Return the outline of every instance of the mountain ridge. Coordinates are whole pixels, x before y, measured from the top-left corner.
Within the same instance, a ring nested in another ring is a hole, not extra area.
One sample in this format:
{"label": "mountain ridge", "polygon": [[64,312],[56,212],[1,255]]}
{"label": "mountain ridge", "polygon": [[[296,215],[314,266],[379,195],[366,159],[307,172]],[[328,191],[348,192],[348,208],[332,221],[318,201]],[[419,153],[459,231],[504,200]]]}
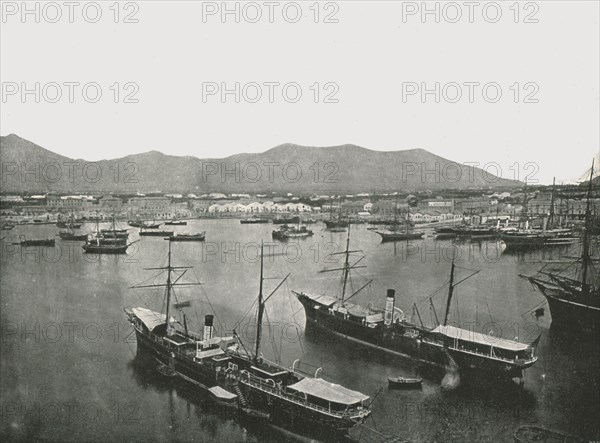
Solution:
{"label": "mountain ridge", "polygon": [[0,137],[0,158],[2,162],[2,192],[82,192],[89,191],[112,192],[196,191],[201,192],[251,192],[337,193],[380,192],[405,189],[409,191],[478,188],[508,188],[523,185],[519,182],[496,177],[481,170],[457,163],[419,148],[390,151],[376,151],[353,144],[319,147],[283,143],[260,153],[241,153],[222,158],[202,158],[194,156],[175,156],[155,150],[92,162],[65,157],[14,134]]}

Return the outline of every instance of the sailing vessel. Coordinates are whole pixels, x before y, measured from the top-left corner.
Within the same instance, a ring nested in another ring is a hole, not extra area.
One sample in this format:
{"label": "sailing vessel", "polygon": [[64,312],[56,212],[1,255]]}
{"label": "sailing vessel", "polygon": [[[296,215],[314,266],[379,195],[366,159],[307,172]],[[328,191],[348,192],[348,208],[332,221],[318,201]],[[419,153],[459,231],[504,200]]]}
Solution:
{"label": "sailing vessel", "polygon": [[136,218],[129,220],[128,221],[128,225],[132,227],[143,228],[155,229],[159,228],[162,223],[157,223],[154,219],[152,222],[143,220],[141,217],[137,216]]}
{"label": "sailing vessel", "polygon": [[350,223],[349,220],[343,220],[341,212],[341,203],[339,206],[339,212],[336,218],[333,217],[333,208],[331,208],[330,213],[330,220],[324,220],[327,229],[335,229],[344,228],[348,227]]}
{"label": "sailing vessel", "polygon": [[424,235],[424,232],[416,231],[418,232],[412,232],[409,230],[410,222],[410,205],[408,208],[405,223],[405,230],[403,231],[399,230],[398,222],[397,217],[397,200],[396,202],[394,212],[394,221],[392,225],[386,230],[373,230],[382,237],[382,242],[393,241],[412,240],[421,239]]}
{"label": "sailing vessel", "polygon": [[135,289],[165,287],[165,314],[144,307],[126,308],[125,312],[136,333],[138,352],[147,352],[161,368],[167,367],[169,373],[178,376],[194,385],[217,395],[230,403],[234,402],[241,415],[263,419],[267,422],[302,432],[316,431],[323,435],[343,436],[351,428],[365,420],[370,414],[370,409],[364,404],[370,397],[317,377],[307,377],[296,370],[295,364],[289,369],[268,361],[261,356],[262,323],[266,303],[286,280],[287,275],[267,297],[263,295],[264,270],[263,249],[261,244],[260,287],[258,297],[258,313],[254,354],[249,354],[234,329],[232,338],[214,336],[213,315],[205,315],[203,335],[190,331],[185,313],[181,308],[183,323],[172,317],[171,303],[173,298],[177,301],[175,287],[198,285],[200,283],[184,283],[180,280],[190,267],[172,265],[171,241],[169,241],[167,266],[150,269],[166,272],[166,284],[136,285]]}
{"label": "sailing vessel", "polygon": [[112,229],[99,229],[99,218],[96,216],[96,230],[94,234],[87,237],[87,241],[82,247],[86,253],[105,254],[125,254],[129,246],[136,242],[127,243],[128,238],[128,234],[126,230],[118,230],[115,225],[115,221],[113,216],[112,223]]}
{"label": "sailing vessel", "polygon": [[[346,294],[348,278],[351,270],[366,267],[358,264],[366,257],[361,257],[354,264],[350,263],[350,255],[362,250],[350,250],[350,233],[348,233],[344,264],[341,268],[327,269],[321,272],[342,271],[342,292],[336,296],[293,291],[304,308],[307,327],[316,327],[389,353],[407,356],[427,364],[454,369],[463,372],[490,374],[494,376],[522,377],[522,371],[537,362],[533,346],[515,341],[486,335],[447,324],[454,289],[456,286],[479,272],[478,270],[455,284],[455,266],[454,259],[451,266],[445,315],[441,323],[436,320],[435,327],[429,327],[424,324],[416,305],[413,306],[413,314],[417,314],[419,322],[408,321],[405,317],[403,311],[395,306],[395,289],[388,289],[384,310],[349,302],[373,281],[369,280],[350,296]],[[435,312],[430,295],[429,300],[433,312]]]}
{"label": "sailing vessel", "polygon": [[506,251],[515,250],[521,250],[536,249],[544,247],[569,245],[578,242],[579,238],[575,236],[572,229],[559,226],[554,226],[555,220],[554,208],[555,182],[553,181],[549,214],[547,219],[545,219],[542,229],[530,229],[527,217],[527,194],[525,193],[524,211],[525,227],[513,230],[509,230],[502,232],[500,236],[506,246]]}
{"label": "sailing vessel", "polygon": [[82,224],[75,224],[73,221],[73,217],[72,214],[66,227],[66,229],[61,229],[58,234],[62,241],[75,241],[86,240],[88,235],[87,233],[76,233],[75,230],[79,228]]}
{"label": "sailing vessel", "polygon": [[82,224],[80,223],[75,223],[73,214],[72,212],[68,220],[63,220],[61,215],[59,213],[58,219],[56,223],[56,226],[60,228],[65,228],[69,227],[72,229],[78,229],[80,228]]}
{"label": "sailing vessel", "polygon": [[597,337],[600,327],[600,278],[599,271],[593,263],[600,263],[600,259],[591,257],[590,248],[592,237],[590,231],[592,220],[591,214],[592,182],[594,167],[593,162],[588,185],[584,228],[582,241],[581,256],[572,261],[568,262],[560,272],[547,272],[543,269],[538,272],[539,276],[526,277],[532,284],[547,299],[552,319],[551,328],[564,332],[582,336]]}

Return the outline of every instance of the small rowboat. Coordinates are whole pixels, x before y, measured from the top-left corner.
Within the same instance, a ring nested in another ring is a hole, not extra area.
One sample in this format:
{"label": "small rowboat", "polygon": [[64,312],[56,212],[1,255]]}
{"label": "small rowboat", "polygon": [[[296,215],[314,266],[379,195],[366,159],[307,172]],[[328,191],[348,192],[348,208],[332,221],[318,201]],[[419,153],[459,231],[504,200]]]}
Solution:
{"label": "small rowboat", "polygon": [[416,378],[407,378],[399,376],[397,377],[388,377],[389,387],[394,388],[402,388],[417,387],[421,385],[422,379],[418,377]]}

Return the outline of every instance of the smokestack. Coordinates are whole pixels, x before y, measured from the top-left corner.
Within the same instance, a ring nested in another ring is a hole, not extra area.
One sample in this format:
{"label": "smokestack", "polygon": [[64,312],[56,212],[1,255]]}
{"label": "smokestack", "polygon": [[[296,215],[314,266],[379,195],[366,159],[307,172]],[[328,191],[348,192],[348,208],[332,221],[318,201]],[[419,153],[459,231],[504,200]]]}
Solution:
{"label": "smokestack", "polygon": [[205,320],[203,338],[204,341],[211,339],[213,336],[213,315],[210,315],[210,314],[205,316]]}
{"label": "smokestack", "polygon": [[393,316],[395,300],[395,289],[388,289],[387,294],[385,310],[384,317],[384,324],[387,326],[391,325],[393,320]]}

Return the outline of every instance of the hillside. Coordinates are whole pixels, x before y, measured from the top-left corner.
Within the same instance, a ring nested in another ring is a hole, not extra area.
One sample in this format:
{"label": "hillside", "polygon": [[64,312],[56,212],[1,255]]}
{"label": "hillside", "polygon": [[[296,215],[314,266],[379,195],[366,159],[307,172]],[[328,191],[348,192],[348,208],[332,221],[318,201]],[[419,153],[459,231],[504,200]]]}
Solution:
{"label": "hillside", "polygon": [[181,157],[168,155],[155,151],[120,158],[89,163],[84,160],[64,157],[15,135],[0,137],[0,159],[2,163],[2,191],[7,192],[71,192],[78,191],[121,192],[184,191],[207,192],[264,192],[331,193],[383,192],[395,190],[456,189],[521,186],[520,183],[486,174],[480,169],[467,167],[419,149],[384,152],[371,150],[353,145],[326,147],[308,147],[286,143],[261,153],[236,155],[221,159],[203,159],[191,156]]}

